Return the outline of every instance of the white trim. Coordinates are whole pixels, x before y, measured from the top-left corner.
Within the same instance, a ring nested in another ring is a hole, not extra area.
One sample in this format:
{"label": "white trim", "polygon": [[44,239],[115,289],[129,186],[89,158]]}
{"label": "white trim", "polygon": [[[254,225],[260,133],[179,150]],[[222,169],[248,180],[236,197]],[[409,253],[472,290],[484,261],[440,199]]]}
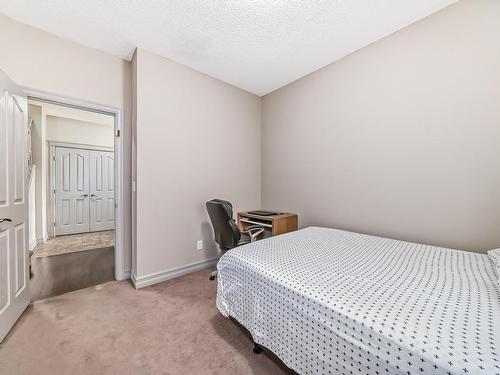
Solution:
{"label": "white trim", "polygon": [[35,250],[33,249],[37,246],[38,242],[36,239],[30,243],[29,246],[29,251]]}
{"label": "white trim", "polygon": [[[130,271],[125,269],[124,258],[125,256],[123,247],[125,234],[123,228],[124,224],[123,211],[124,204],[123,189],[123,157],[124,153],[123,136],[115,137],[114,151],[115,155],[115,181],[116,185],[115,198],[116,203],[115,222],[115,280],[124,280],[128,278],[126,273]],[[123,109],[100,104],[83,100],[56,95],[27,88],[23,88],[24,93],[28,96],[28,99],[62,105],[80,109],[93,111],[114,116],[114,125],[115,135],[117,130],[123,135],[124,134],[123,127],[124,122],[123,113]]]}
{"label": "white trim", "polygon": [[46,243],[48,240],[48,238],[37,238],[37,245]]}
{"label": "white trim", "polygon": [[217,264],[219,257],[210,259],[196,262],[183,266],[139,277],[138,277],[132,272],[130,278],[135,288],[138,289],[162,282],[204,269],[215,266]]}
{"label": "white trim", "polygon": [[100,151],[113,152],[115,148],[111,147],[103,146],[87,144],[83,144],[67,142],[53,141],[48,141],[48,146],[72,148],[91,150]]}
{"label": "white trim", "polygon": [[55,219],[56,215],[55,208],[55,155],[55,146],[48,142],[49,157],[48,168],[49,183],[50,189],[47,195],[48,198],[46,203],[47,219],[47,223],[46,227],[47,231],[47,237],[51,238],[55,237]]}

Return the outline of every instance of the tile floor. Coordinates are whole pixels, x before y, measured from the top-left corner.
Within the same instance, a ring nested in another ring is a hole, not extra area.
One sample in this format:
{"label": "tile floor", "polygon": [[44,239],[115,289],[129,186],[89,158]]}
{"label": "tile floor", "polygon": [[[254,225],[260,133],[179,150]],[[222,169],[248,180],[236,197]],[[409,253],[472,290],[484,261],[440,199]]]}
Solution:
{"label": "tile floor", "polygon": [[40,244],[35,247],[33,257],[42,257],[54,255],[70,253],[100,248],[105,248],[114,246],[114,231],[100,231],[102,232],[97,232],[60,236],[49,239],[46,243]]}

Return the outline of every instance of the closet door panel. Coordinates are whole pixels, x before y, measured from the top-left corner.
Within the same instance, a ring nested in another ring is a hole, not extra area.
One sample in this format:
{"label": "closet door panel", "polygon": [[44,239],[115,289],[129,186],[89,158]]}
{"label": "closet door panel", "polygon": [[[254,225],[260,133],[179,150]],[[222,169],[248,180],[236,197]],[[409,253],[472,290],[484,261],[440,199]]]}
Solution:
{"label": "closet door panel", "polygon": [[90,230],[94,231],[111,230],[115,228],[115,203],[114,180],[114,152],[90,151]]}
{"label": "closet door panel", "polygon": [[60,147],[56,147],[55,158],[55,210],[56,214],[55,221],[55,229],[56,235],[63,235],[89,232],[90,228],[89,201],[90,201],[89,190],[89,151],[83,149]]}

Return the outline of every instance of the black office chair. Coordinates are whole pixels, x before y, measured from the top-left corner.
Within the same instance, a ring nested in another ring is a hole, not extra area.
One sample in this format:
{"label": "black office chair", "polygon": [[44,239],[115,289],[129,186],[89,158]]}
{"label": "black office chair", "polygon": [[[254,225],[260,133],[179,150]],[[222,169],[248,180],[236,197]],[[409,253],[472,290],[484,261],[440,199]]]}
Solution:
{"label": "black office chair", "polygon": [[[230,249],[255,241],[260,234],[264,231],[264,228],[258,225],[247,226],[244,231],[240,231],[233,217],[233,208],[231,203],[227,201],[218,199],[213,199],[205,203],[214,231],[214,239],[218,244],[223,254]],[[214,280],[217,274],[217,271],[213,271],[210,277],[210,280]]]}

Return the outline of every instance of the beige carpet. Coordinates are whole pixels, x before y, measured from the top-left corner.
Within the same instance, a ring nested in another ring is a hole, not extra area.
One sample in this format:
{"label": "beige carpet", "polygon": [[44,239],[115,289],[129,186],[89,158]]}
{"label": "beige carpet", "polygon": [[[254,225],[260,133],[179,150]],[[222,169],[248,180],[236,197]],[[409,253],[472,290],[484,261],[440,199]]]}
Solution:
{"label": "beige carpet", "polygon": [[255,355],[252,351],[253,345],[244,332],[230,320],[221,316],[215,306],[216,283],[208,280],[210,270],[206,270],[140,290],[135,290],[128,281],[109,283],[33,303],[0,347],[0,374],[52,375],[67,374],[77,375],[124,374],[172,374],[288,374],[281,363],[265,354]]}
{"label": "beige carpet", "polygon": [[43,257],[89,250],[100,248],[105,248],[114,246],[114,230],[109,231],[104,231],[78,234],[59,236],[50,239],[45,243],[37,245],[34,250],[34,257]]}

